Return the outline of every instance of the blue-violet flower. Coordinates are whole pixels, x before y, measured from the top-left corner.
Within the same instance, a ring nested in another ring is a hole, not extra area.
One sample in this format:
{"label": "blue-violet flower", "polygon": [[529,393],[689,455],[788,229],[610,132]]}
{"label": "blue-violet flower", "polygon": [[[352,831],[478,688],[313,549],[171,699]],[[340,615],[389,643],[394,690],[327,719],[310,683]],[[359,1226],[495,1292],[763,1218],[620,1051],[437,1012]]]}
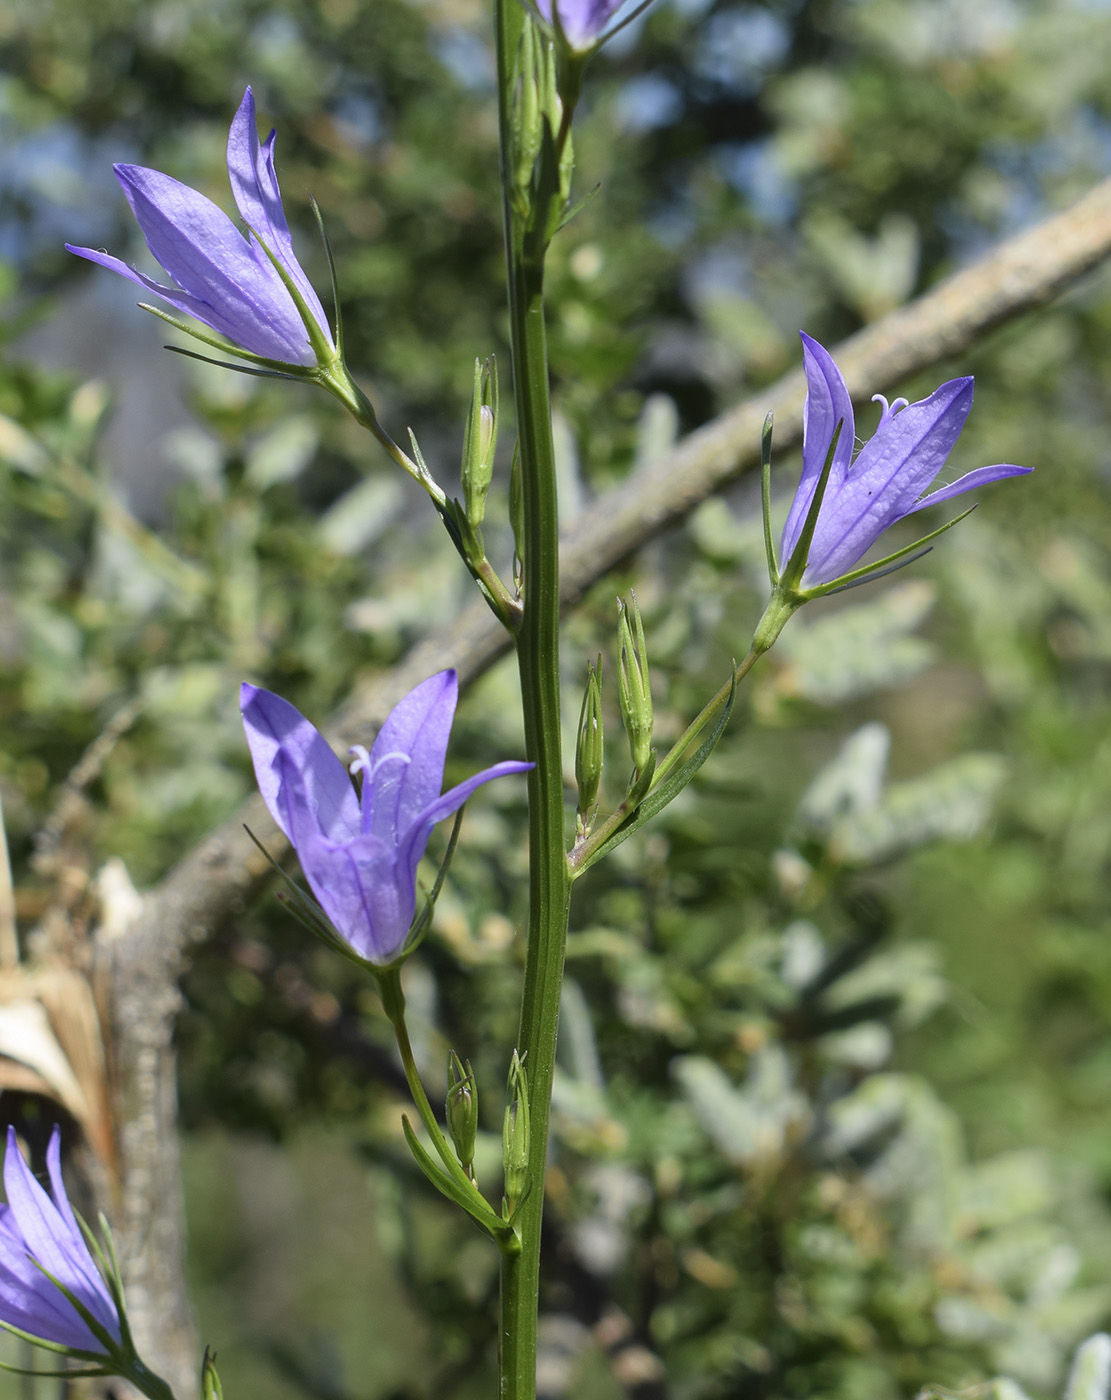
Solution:
{"label": "blue-violet flower", "polygon": [[457,673],[448,669],[421,683],[398,703],[386,720],[370,751],[355,746],[352,771],[361,774],[361,795],[357,795],[347,770],[315,727],[288,702],[272,693],[245,683],[241,691],[241,708],[259,789],[273,819],[294,846],[311,889],[337,933],[360,959],[384,967],[402,955],[416,906],[416,871],[434,824],[458,810],[478,787],[496,777],[528,770],[532,764],[514,761],[498,763],[441,794],[446,750],[458,695]]}
{"label": "blue-violet flower", "polygon": [[115,1299],[95,1263],[67,1197],[60,1169],[60,1132],[55,1126],[46,1153],[51,1190],[49,1195],[37,1181],[19,1151],[14,1128],[9,1125],[3,1171],[7,1205],[0,1205],[0,1323],[55,1345],[95,1357],[109,1357],[110,1352],[58,1286],[62,1285],[87,1311],[116,1347],[123,1347],[123,1333]]}
{"label": "blue-violet flower", "polygon": [[[117,163],[114,170],[151,251],[175,285],[163,285],[106,252],[66,244],[68,250],[120,274],[218,332],[234,345],[266,361],[308,367],[334,358],[334,344],[323,307],[295,255],[274,168],[275,131],[260,146],[252,91],[249,86],[231,124],[227,149],[228,172],[237,208],[249,231],[246,238],[220,208],[201,193],[154,169]],[[294,285],[305,309],[303,314],[281,273]]]}
{"label": "blue-violet flower", "polygon": [[944,465],[961,432],[973,402],[973,377],[958,378],[945,382],[927,398],[912,404],[900,398],[889,405],[881,394],[873,398],[882,405],[879,428],[853,461],[854,413],[845,381],[829,353],[814,338],[801,334],[808,391],[804,412],[803,467],[800,483],[786,521],[781,544],[781,567],[785,569],[801,536],[839,422],[841,426],[801,582],[802,591],[833,582],[848,573],[888,528],[907,516],[993,481],[1027,473],[1033,469],[1008,463],[977,468],[926,496],[922,495]]}

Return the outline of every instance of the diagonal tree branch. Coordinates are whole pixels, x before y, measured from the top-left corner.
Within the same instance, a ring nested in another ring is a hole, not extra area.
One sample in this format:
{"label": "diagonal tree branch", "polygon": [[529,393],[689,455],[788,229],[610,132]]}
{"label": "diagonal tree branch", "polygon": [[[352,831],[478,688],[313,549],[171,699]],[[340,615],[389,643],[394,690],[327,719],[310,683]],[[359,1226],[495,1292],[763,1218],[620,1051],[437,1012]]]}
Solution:
{"label": "diagonal tree branch", "polygon": [[[246,822],[276,855],[285,844],[256,797],[184,857],[144,901],[143,911],[127,931],[103,947],[105,986],[116,1048],[117,1100],[131,1259],[147,1317],[135,1321],[151,1342],[151,1362],[159,1368],[159,1343],[166,1343],[167,1317],[188,1316],[183,1284],[172,1034],[176,982],[190,945],[203,939],[249,897],[269,870],[242,828]],[[919,299],[859,332],[833,350],[854,399],[866,398],[960,351],[1001,322],[1044,303],[1111,254],[1111,181],[1105,181],[1070,209],[1001,244],[980,262],[958,272]],[[790,447],[801,439],[804,380],[801,368],[688,436],[664,457],[647,464],[598,500],[574,525],[563,544],[563,606],[573,606],[593,583],[643,543],[758,463],[762,422],[769,409],[775,413],[777,447]],[[464,686],[490,666],[508,647],[504,633],[485,605],[478,602],[339,709],[327,731],[339,747],[363,740],[403,694],[434,670],[454,665]],[[189,1396],[180,1354],[166,1365],[178,1381],[179,1400]]]}

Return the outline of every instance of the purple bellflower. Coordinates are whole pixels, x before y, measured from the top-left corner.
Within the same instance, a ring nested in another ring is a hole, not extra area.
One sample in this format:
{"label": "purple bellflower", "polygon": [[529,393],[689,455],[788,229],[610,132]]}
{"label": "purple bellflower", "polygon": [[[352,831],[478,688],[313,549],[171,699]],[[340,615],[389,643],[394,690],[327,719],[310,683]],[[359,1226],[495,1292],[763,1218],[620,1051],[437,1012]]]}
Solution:
{"label": "purple bellflower", "polygon": [[837,429],[841,425],[800,582],[802,592],[844,583],[856,564],[888,528],[911,514],[997,480],[1029,473],[1033,469],[1007,463],[976,468],[948,485],[922,495],[942,469],[961,432],[973,402],[973,377],[948,380],[926,399],[910,404],[903,398],[889,404],[880,394],[881,416],[878,428],[853,461],[855,429],[852,405],[844,379],[829,353],[814,338],[801,334],[808,391],[804,412],[803,465],[801,480],[785,524],[781,546],[782,568],[786,571],[802,535]]}
{"label": "purple bellflower", "polygon": [[[231,124],[227,149],[228,171],[236,206],[249,231],[245,237],[226,214],[208,198],[167,175],[139,165],[117,164],[114,169],[151,252],[169,276],[171,286],[159,283],[108,253],[67,244],[68,250],[124,276],[220,334],[248,358],[272,365],[309,367],[331,364],[337,354],[324,309],[295,255],[274,168],[275,131],[260,145],[252,91],[249,86]],[[155,312],[185,330],[190,328],[162,312]]]}
{"label": "purple bellflower", "polygon": [[[60,1133],[55,1126],[47,1151],[47,1165],[52,1191],[49,1195],[34,1177],[18,1148],[14,1128],[9,1126],[3,1172],[7,1204],[0,1206],[0,1323],[11,1329],[90,1358],[106,1359],[125,1344],[117,1302],[95,1263],[68,1200],[60,1171]],[[97,1336],[63,1288],[85,1309],[102,1335]]]}
{"label": "purple bellflower", "polygon": [[0,1326],[46,1348],[88,1363],[85,1369],[53,1373],[66,1378],[122,1376],[150,1400],[174,1400],[168,1384],[146,1367],[136,1352],[127,1321],[119,1267],[104,1218],[106,1250],[86,1235],[69,1202],[60,1170],[60,1128],[54,1127],[46,1153],[50,1193],[39,1184],[20,1152],[14,1128],[9,1126],[3,1169],[6,1204],[0,1204]]}
{"label": "purple bellflower", "polygon": [[880,394],[881,416],[877,430],[853,461],[855,427],[852,403],[843,376],[829,353],[816,340],[801,332],[807,389],[803,420],[803,471],[781,538],[780,561],[776,560],[770,520],[771,415],[765,422],[763,461],[764,534],[772,595],[752,639],[752,654],[766,652],[795,611],[807,600],[876,578],[925,554],[932,540],[962,519],[962,515],[884,558],[860,566],[859,562],[888,528],[911,514],[997,480],[1027,473],[1033,469],[1006,463],[974,469],[952,483],[923,495],[946,463],[972,406],[973,380],[970,376],[945,382],[927,398],[912,404],[901,398],[890,404]]}
{"label": "purple bellflower", "polygon": [[537,8],[544,20],[555,28],[557,24],[569,48],[579,54],[588,53],[603,40],[603,31],[625,0],[536,0]]}
{"label": "purple bellflower", "polygon": [[369,753],[361,745],[353,748],[352,772],[361,774],[361,795],[357,795],[347,769],[314,726],[289,703],[271,692],[244,683],[241,692],[241,709],[259,789],[273,819],[293,845],[314,895],[341,941],[361,960],[384,968],[403,955],[416,907],[416,871],[434,824],[457,811],[478,787],[498,776],[527,771],[533,764],[514,761],[498,763],[441,794],[447,744],[458,696],[457,673],[448,669],[421,683],[398,703],[386,720]]}

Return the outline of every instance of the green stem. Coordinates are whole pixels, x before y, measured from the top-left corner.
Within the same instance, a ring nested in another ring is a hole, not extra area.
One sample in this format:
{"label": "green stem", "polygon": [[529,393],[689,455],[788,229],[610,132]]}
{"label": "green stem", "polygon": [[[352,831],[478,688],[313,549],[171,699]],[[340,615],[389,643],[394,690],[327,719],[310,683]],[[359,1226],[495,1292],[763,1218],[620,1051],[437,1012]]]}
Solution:
{"label": "green stem", "polygon": [[558,518],[543,301],[543,245],[515,218],[512,195],[512,71],[525,11],[518,0],[496,0],[503,194],[515,398],[524,519],[523,610],[517,642],[527,756],[536,763],[529,780],[530,898],[526,962],[518,1046],[527,1072],[530,1121],[529,1159],[533,1182],[515,1220],[522,1245],[519,1255],[501,1259],[500,1400],[533,1400],[536,1384],[536,1340],[540,1239],[549,1120],[570,888],[565,850],[558,656],[559,602]]}
{"label": "green stem", "polygon": [[466,1211],[479,1226],[489,1234],[503,1255],[516,1255],[520,1249],[520,1241],[512,1223],[499,1219],[479,1190],[477,1184],[463,1167],[441,1129],[426,1094],[416,1064],[408,1034],[404,1011],[404,998],[400,977],[400,964],[374,970],[384,1009],[393,1027],[406,1079],[418,1113],[446,1170],[439,1170],[411,1130],[408,1120],[404,1120],[407,1138],[420,1166],[442,1193]]}
{"label": "green stem", "polygon": [[369,400],[341,363],[313,376],[344,405],[360,425],[370,431],[395,462],[427,492],[447,526],[464,562],[474,578],[480,583],[495,613],[512,635],[517,628],[519,606],[487,559],[473,562],[459,543],[447,497],[421,462],[414,461],[393,439],[380,423]]}
{"label": "green stem", "polygon": [[384,1010],[393,1027],[407,1083],[416,1109],[448,1173],[463,1186],[477,1194],[477,1188],[463,1169],[445,1138],[429,1101],[417,1068],[408,1033],[404,1012],[404,999],[398,965],[379,970],[376,974]]}
{"label": "green stem", "polygon": [[775,588],[755,631],[749,652],[737,666],[731,680],[725,683],[690,724],[656,769],[653,781],[654,787],[676,766],[686,751],[708,725],[721,711],[733,690],[748,674],[759,658],[771,648],[786,624],[806,599],[780,583]]}
{"label": "green stem", "polygon": [[446,496],[429,474],[401,448],[379,422],[372,404],[342,363],[337,361],[333,366],[309,376],[318,382],[340,402],[360,425],[370,431],[396,463],[428,493],[441,512],[446,505]]}

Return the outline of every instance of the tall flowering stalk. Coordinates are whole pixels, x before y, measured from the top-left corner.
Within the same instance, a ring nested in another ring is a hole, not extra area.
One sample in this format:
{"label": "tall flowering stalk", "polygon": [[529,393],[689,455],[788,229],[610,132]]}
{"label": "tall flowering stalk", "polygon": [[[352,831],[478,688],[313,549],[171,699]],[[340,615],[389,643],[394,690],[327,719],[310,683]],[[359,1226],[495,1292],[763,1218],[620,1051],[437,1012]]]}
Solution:
{"label": "tall flowering stalk", "polygon": [[[765,431],[765,531],[772,596],[743,662],[667,753],[657,756],[648,645],[635,597],[619,606],[617,674],[620,710],[633,767],[623,795],[610,809],[604,803],[601,662],[591,667],[577,737],[578,818],[568,851],[561,735],[558,509],[544,310],[545,259],[551,242],[571,213],[572,121],[586,59],[605,38],[620,6],[606,0],[496,0],[503,209],[517,442],[510,509],[519,567],[509,590],[486,560],[481,534],[498,436],[498,386],[493,364],[476,362],[458,502],[437,486],[413,438],[414,460],[395,447],[345,369],[338,307],[335,336],[293,250],[273,166],[274,134],[260,144],[250,88],[233,120],[228,147],[228,175],[245,233],[203,195],[156,171],[121,165],[116,174],[170,286],[93,249],[71,250],[130,279],[226,338],[199,337],[248,360],[249,371],[317,382],[328,388],[429,492],[457,548],[516,645],[527,760],[500,762],[442,793],[445,756],[457,695],[456,674],[446,670],[421,683],[397,705],[370,749],[358,747],[348,769],[309,722],[282,697],[249,684],[241,690],[243,719],[259,788],[273,818],[295,849],[314,898],[298,893],[305,916],[330,944],[368,969],[378,984],[425,1135],[403,1126],[415,1159],[436,1188],[461,1207],[501,1250],[500,1400],[534,1400],[540,1244],[559,1005],[572,881],[659,811],[689,782],[721,736],[739,683],[802,603],[906,563],[948,525],[872,564],[859,564],[885,530],[925,507],[1028,469],[1007,464],[982,467],[924,496],[955,444],[972,403],[972,380],[951,380],[920,403],[883,403],[878,430],[854,460],[855,423],[847,386],[827,350],[803,336],[807,386],[802,476],[776,552],[770,521],[770,423]],[[429,921],[417,915],[416,871],[433,827],[496,776],[529,773],[529,911],[519,1032],[511,1055],[503,1133],[504,1189],[500,1212],[483,1197],[476,1177],[477,1085],[469,1065],[451,1051],[443,1129],[421,1081],[406,1026],[400,967]],[[54,1140],[49,1201],[10,1147],[9,1215],[0,1215],[0,1261],[21,1301],[6,1325],[98,1364],[133,1365],[120,1289],[92,1265],[60,1186]],[[205,1363],[205,1395],[217,1396],[215,1372]]]}

